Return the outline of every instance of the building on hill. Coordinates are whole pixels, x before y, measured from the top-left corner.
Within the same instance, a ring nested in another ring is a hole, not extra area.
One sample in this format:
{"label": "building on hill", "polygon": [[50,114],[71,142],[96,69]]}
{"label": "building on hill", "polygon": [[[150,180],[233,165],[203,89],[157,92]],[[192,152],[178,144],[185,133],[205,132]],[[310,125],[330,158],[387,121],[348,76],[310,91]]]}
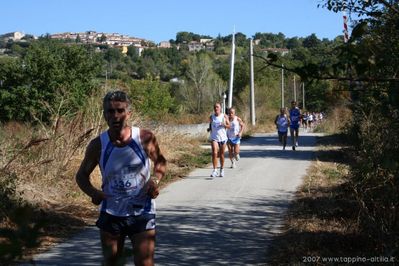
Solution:
{"label": "building on hill", "polygon": [[115,33],[99,33],[95,31],[88,31],[75,33],[70,32],[51,34],[49,38],[67,40],[71,40],[75,41],[78,40],[83,43],[98,44],[105,44],[115,46],[130,46],[132,45],[137,47],[141,47],[143,42],[147,41],[144,39],[131,37],[126,35]]}
{"label": "building on hill", "polygon": [[161,41],[158,46],[160,48],[171,48],[172,46],[170,42],[168,41]]}
{"label": "building on hill", "polygon": [[192,41],[188,43],[188,50],[191,52],[196,52],[202,50],[206,50],[213,51],[214,49],[214,43],[213,39],[201,39],[200,42],[196,41]]}
{"label": "building on hill", "polygon": [[290,50],[286,48],[264,48],[259,50],[263,51],[261,52],[267,53],[265,54],[272,53],[281,54],[281,56],[285,56],[286,55],[290,52]]}
{"label": "building on hill", "polygon": [[209,43],[213,41],[213,39],[208,39],[210,38],[206,39],[200,39],[200,43],[207,44],[205,43]]}
{"label": "building on hill", "polygon": [[5,40],[6,41],[10,40],[15,41],[20,41],[25,35],[24,33],[16,31],[17,32],[4,33],[6,34],[0,35],[0,38]]}
{"label": "building on hill", "polygon": [[195,41],[192,41],[188,43],[188,49],[190,52],[203,50],[205,47],[205,45],[199,42]]}

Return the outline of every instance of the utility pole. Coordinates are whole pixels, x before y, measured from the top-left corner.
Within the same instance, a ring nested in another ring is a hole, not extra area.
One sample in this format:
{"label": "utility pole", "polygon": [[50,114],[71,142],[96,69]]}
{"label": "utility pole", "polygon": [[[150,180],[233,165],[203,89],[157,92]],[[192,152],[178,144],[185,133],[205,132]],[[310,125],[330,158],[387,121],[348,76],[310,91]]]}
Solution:
{"label": "utility pole", "polygon": [[282,63],[281,76],[281,108],[284,108],[284,66]]}
{"label": "utility pole", "polygon": [[251,122],[254,127],[255,125],[255,102],[254,83],[254,72],[253,53],[253,43],[252,39],[248,39],[250,40],[250,81],[250,101],[251,105],[250,112]]}
{"label": "utility pole", "polygon": [[343,12],[342,10],[343,16],[343,27],[344,43],[347,43],[349,39],[349,36],[347,22],[348,18],[346,12],[346,1],[344,1],[343,4]]}
{"label": "utility pole", "polygon": [[231,55],[231,59],[230,78],[229,87],[228,104],[228,108],[231,108],[232,106],[233,87],[234,75],[234,70],[235,52],[235,27],[234,30],[232,37],[232,44]]}
{"label": "utility pole", "polygon": [[107,86],[108,76],[108,71],[106,68],[105,73],[105,90],[107,90]]}

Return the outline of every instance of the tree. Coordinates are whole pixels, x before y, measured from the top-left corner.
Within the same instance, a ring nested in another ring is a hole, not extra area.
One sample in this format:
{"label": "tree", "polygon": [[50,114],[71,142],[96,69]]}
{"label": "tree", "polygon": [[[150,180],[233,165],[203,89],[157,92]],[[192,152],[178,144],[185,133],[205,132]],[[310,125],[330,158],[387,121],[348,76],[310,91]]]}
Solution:
{"label": "tree", "polygon": [[254,39],[256,39],[260,40],[260,44],[262,47],[271,48],[281,48],[285,47],[285,37],[283,33],[278,33],[277,35],[272,33],[259,33],[259,32],[254,35]]}
{"label": "tree", "polygon": [[289,38],[286,43],[286,48],[291,49],[300,48],[298,47],[302,46],[302,44],[301,40],[297,37],[292,37],[294,38]]}
{"label": "tree", "polygon": [[321,42],[314,33],[310,35],[303,40],[303,47],[308,48],[314,48],[318,47],[321,43]]}
{"label": "tree", "polygon": [[127,56],[129,57],[134,61],[138,61],[139,58],[139,54],[138,50],[135,46],[131,45],[128,47]]}
{"label": "tree", "polygon": [[134,105],[137,111],[144,115],[157,120],[161,118],[160,114],[165,114],[169,112],[174,109],[175,102],[170,93],[170,84],[160,83],[156,80],[152,80],[151,77],[143,80],[131,82],[129,89],[129,93],[133,102],[133,107]]}
{"label": "tree", "polygon": [[105,43],[107,39],[107,37],[103,34],[102,34],[98,41],[101,43]]}
{"label": "tree", "polygon": [[[334,74],[336,79],[350,82],[345,86],[351,91],[353,118],[353,124],[347,130],[350,134],[356,161],[351,167],[351,178],[350,183],[355,194],[359,208],[360,229],[367,234],[382,254],[399,254],[399,238],[397,233],[399,229],[399,163],[399,139],[391,136],[397,136],[399,132],[398,116],[399,112],[399,27],[399,1],[373,0],[366,1],[362,0],[345,1],[341,0],[325,0],[324,6],[335,12],[339,12],[345,9],[352,17],[357,15],[359,19],[353,22],[353,27],[349,41],[338,47],[338,60],[335,64],[334,69],[341,70],[340,75]],[[324,73],[318,73],[318,76],[325,77]]]}
{"label": "tree", "polygon": [[209,59],[206,55],[201,54],[190,58],[189,66],[187,72],[187,76],[192,83],[195,91],[196,99],[196,110],[199,114],[202,109],[203,101],[203,97],[205,93],[206,88],[207,80],[210,74],[212,67],[211,63]]}
{"label": "tree", "polygon": [[183,85],[181,89],[185,91],[180,94],[183,98],[187,107],[188,105],[190,111],[198,114],[203,112],[213,105],[214,101],[219,99],[222,92],[225,88],[224,84],[214,72],[212,66],[211,60],[208,54],[204,53],[199,53],[189,57],[186,63],[187,66],[185,75],[189,81]]}
{"label": "tree", "polygon": [[38,41],[33,42],[21,59],[17,59],[8,66],[3,66],[4,71],[3,84],[0,88],[0,109],[7,109],[7,114],[0,118],[6,120],[20,120],[27,121],[31,119],[33,115],[44,121],[50,120],[52,115],[51,111],[48,107],[60,106],[63,102],[60,112],[63,114],[76,112],[82,106],[94,87],[93,79],[97,74],[101,65],[97,54],[93,51],[82,46],[72,45],[65,45],[60,42],[45,38]]}
{"label": "tree", "polygon": [[188,32],[178,32],[176,35],[176,43],[178,44],[183,43],[187,43],[193,40],[192,33]]}

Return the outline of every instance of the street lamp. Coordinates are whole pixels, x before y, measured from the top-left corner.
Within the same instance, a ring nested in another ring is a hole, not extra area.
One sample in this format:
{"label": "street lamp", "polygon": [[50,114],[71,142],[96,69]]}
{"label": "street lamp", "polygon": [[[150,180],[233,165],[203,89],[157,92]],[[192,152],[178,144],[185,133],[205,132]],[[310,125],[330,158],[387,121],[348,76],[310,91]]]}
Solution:
{"label": "street lamp", "polygon": [[225,92],[224,91],[222,95],[223,99],[222,110],[223,114],[225,114],[226,106],[225,104],[227,96]]}

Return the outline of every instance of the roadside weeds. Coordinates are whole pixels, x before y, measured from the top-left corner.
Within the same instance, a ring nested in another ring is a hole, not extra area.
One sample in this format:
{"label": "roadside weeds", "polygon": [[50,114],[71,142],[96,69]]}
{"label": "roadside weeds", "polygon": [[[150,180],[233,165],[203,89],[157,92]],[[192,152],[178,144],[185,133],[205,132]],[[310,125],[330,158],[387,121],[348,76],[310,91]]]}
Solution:
{"label": "roadside weeds", "polygon": [[[27,179],[21,176],[18,183],[12,186],[10,191],[1,192],[16,195],[15,201],[11,196],[10,198],[8,210],[0,221],[0,262],[13,264],[17,261],[29,261],[34,254],[40,253],[78,232],[85,227],[94,224],[98,214],[98,206],[93,205],[90,200],[78,187],[74,178],[83,154],[80,152],[70,160],[68,168],[61,176],[48,179],[44,176],[40,179]],[[161,148],[168,161],[168,172],[160,184],[161,188],[183,177],[194,168],[203,166],[209,163],[210,155],[208,150],[204,150],[200,146],[203,140],[199,139],[193,139],[173,133],[173,136],[163,135],[157,138]],[[92,174],[91,179],[94,186],[100,188],[101,181],[98,167]],[[5,210],[7,206],[2,206],[0,210]],[[24,158],[22,153],[20,158]]]}
{"label": "roadside weeds", "polygon": [[393,258],[383,257],[375,249],[372,239],[366,234],[360,231],[358,218],[359,208],[356,201],[348,178],[350,161],[347,147],[342,146],[340,139],[335,136],[327,136],[318,138],[319,147],[316,153],[316,157],[306,176],[302,185],[297,192],[294,200],[286,216],[283,232],[276,236],[267,252],[267,265],[300,265],[308,263],[316,265],[371,262],[373,259],[389,261]]}

